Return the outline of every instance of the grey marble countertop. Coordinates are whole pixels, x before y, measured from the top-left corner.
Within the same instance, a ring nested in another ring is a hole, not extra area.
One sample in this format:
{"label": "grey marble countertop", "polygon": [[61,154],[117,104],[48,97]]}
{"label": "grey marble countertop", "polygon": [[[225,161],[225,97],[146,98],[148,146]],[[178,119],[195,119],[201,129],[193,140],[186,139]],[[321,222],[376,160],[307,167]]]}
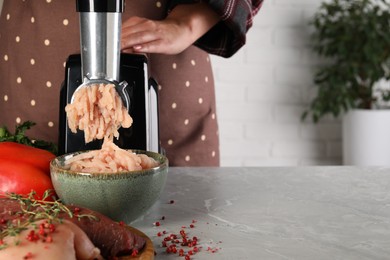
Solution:
{"label": "grey marble countertop", "polygon": [[[162,243],[164,236],[171,234],[178,234],[183,229],[190,238],[196,236],[201,250],[190,259],[375,259],[390,259],[390,168],[364,168],[341,166],[319,167],[220,168],[170,168],[166,186],[160,199],[142,219],[131,224],[147,234],[153,241],[157,254],[155,259],[179,259],[178,254],[166,253]],[[186,253],[190,248],[179,245]],[[166,231],[166,235],[158,236],[158,232]]]}

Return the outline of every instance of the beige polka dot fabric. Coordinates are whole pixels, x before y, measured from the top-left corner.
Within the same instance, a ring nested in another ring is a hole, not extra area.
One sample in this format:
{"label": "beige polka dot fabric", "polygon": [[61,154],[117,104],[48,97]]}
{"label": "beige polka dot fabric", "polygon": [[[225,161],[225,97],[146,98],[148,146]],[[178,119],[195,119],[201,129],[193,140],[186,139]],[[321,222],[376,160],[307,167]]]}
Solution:
{"label": "beige polka dot fabric", "polygon": [[[14,130],[15,124],[30,120],[38,125],[28,132],[32,137],[53,141],[58,139],[59,100],[60,90],[65,74],[64,64],[70,54],[79,53],[79,26],[78,15],[75,10],[75,1],[51,0],[4,0],[0,21],[0,124]],[[151,74],[157,81],[159,85],[160,140],[172,166],[219,166],[219,148],[213,77],[208,54],[195,47],[191,47],[179,55],[171,56],[154,54],[149,56]],[[164,19],[167,0],[127,0],[123,21],[134,14],[152,19]]]}
{"label": "beige polka dot fabric", "polygon": [[[0,61],[0,96],[4,98],[0,99],[0,111],[8,111],[0,114],[0,124],[5,125],[12,131],[16,124],[29,120],[36,122],[37,126],[27,132],[34,138],[40,138],[51,141],[57,141],[58,132],[59,93],[65,71],[62,65],[70,54],[79,52],[79,45],[77,36],[71,39],[71,35],[79,34],[77,14],[66,11],[74,9],[74,1],[70,1],[22,0],[4,1],[0,19],[0,57],[4,57]],[[68,20],[68,27],[63,24],[64,18]]]}

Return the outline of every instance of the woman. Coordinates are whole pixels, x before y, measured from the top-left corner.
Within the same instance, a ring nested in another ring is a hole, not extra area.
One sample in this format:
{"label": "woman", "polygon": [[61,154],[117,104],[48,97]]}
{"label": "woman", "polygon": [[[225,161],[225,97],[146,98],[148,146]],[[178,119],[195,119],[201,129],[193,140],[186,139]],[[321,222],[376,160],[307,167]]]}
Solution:
{"label": "woman", "polygon": [[[208,53],[228,57],[234,54],[245,42],[245,34],[252,24],[252,19],[261,6],[263,0],[228,0],[209,1],[183,0],[179,1],[159,0],[127,0],[122,18],[122,48],[124,52],[148,53],[151,73],[159,84],[160,122],[160,135],[161,145],[165,150],[172,166],[219,166],[219,146],[213,75]],[[35,138],[56,142],[58,138],[58,128],[59,94],[61,84],[64,79],[64,63],[70,54],[79,53],[79,23],[74,1],[48,0],[4,0],[0,21],[0,125],[5,125],[11,130],[15,124],[30,120],[38,124],[28,133]]]}

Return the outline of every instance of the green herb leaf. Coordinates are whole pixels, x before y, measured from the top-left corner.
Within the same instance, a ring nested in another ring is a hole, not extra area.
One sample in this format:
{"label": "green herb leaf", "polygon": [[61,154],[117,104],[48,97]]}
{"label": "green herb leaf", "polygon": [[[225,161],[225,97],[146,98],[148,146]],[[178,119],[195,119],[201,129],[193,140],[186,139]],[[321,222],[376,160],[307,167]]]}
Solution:
{"label": "green herb leaf", "polygon": [[56,155],[58,154],[58,148],[56,144],[42,140],[39,140],[31,139],[26,135],[26,131],[30,129],[37,124],[31,121],[26,121],[21,124],[17,125],[13,134],[4,126],[5,127],[0,127],[0,142],[15,142],[26,145],[41,149],[46,150]]}

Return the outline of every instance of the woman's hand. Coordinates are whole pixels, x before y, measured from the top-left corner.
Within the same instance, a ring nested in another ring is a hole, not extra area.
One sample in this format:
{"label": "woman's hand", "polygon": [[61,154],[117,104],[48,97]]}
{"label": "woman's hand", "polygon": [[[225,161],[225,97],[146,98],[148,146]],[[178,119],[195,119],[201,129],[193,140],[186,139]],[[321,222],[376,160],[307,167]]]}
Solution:
{"label": "woman's hand", "polygon": [[150,20],[145,18],[137,17],[130,17],[122,26],[122,39],[121,43],[123,51],[128,52],[158,53],[169,54],[176,54],[181,52],[193,43],[193,40],[189,28],[181,24],[177,20],[166,18],[165,20],[159,21]]}
{"label": "woman's hand", "polygon": [[219,16],[206,4],[201,3],[197,4],[189,4],[176,6],[166,19],[159,21],[151,20],[139,17],[132,17],[125,21],[122,26],[122,34],[121,47],[124,52],[137,53],[150,53],[173,54],[177,54],[183,51],[190,46],[199,38],[204,34],[219,21]]}

